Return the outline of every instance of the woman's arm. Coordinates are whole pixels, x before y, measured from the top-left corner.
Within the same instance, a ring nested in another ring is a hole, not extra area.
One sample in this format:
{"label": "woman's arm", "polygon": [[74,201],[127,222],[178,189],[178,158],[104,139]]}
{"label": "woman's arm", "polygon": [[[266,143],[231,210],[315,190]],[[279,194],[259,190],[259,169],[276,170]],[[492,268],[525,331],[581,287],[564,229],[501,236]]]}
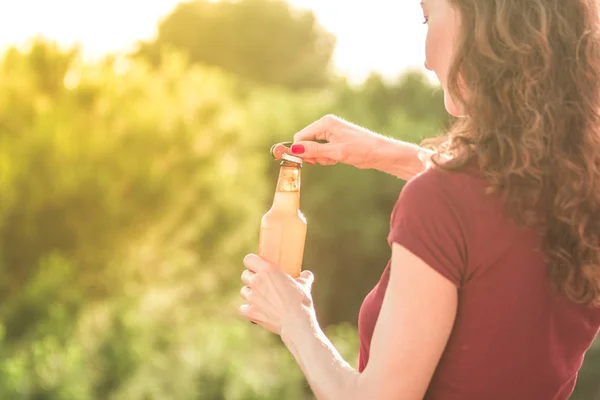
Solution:
{"label": "woman's arm", "polygon": [[424,157],[433,153],[431,151],[420,147],[415,144],[381,136],[381,145],[377,147],[377,161],[373,167],[375,169],[395,176],[404,180],[409,180],[425,169],[424,164]]}
{"label": "woman's arm", "polygon": [[[310,163],[319,163],[323,165],[332,165],[336,163],[343,163],[363,169],[374,169],[388,173],[407,181],[425,169],[421,157],[431,152],[413,144],[386,137],[332,115],[327,115],[306,127],[294,135],[294,144],[291,148],[292,153]],[[315,140],[327,141],[327,143],[319,143]]]}
{"label": "woman's arm", "polygon": [[313,314],[307,311],[301,321],[281,331],[281,337],[299,364],[318,400],[408,399],[421,399],[424,395],[447,342],[455,319],[458,295],[456,286],[402,246],[394,243],[390,279],[372,340],[369,362],[365,370],[360,374],[346,363],[320,329]]}
{"label": "woman's arm", "polygon": [[341,399],[350,400],[354,397],[350,397],[345,393],[353,393],[357,385],[360,374],[345,361],[320,328],[313,313],[307,310],[300,323],[287,329],[282,330],[281,337],[301,368],[313,392],[318,400]]}

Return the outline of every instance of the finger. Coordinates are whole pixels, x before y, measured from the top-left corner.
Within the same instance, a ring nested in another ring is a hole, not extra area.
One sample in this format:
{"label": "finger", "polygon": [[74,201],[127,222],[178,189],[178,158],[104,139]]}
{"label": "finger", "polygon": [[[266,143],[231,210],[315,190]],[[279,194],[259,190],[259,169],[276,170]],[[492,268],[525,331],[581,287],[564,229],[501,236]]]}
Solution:
{"label": "finger", "polygon": [[[290,146],[294,143],[290,142],[285,142],[283,143],[279,143],[272,146],[270,151],[273,158],[277,160],[281,160],[284,154],[290,154],[291,150]],[[316,164],[316,160],[305,156],[301,158],[303,158],[303,162],[312,165]]]}
{"label": "finger", "polygon": [[275,319],[267,313],[265,313],[262,309],[248,304],[245,304],[239,307],[239,314],[255,324],[259,324],[275,333],[278,333],[274,323]]}
{"label": "finger", "polygon": [[320,143],[312,141],[298,141],[293,144],[290,149],[291,154],[298,156],[304,159],[306,158],[311,159],[327,158],[328,159],[336,159],[339,148],[339,146],[335,144],[329,143]]}
{"label": "finger", "polygon": [[[317,163],[317,160],[313,158],[308,158],[305,156],[302,157],[302,159],[303,163],[307,164],[314,165]],[[291,152],[290,153],[291,155]]]}
{"label": "finger", "polygon": [[245,286],[241,288],[240,292],[240,296],[245,300],[249,302],[250,302],[250,298],[252,294],[252,291],[250,287],[246,286]]}
{"label": "finger", "polygon": [[248,269],[255,273],[267,270],[272,267],[271,263],[261,257],[260,257],[255,254],[249,254],[244,257],[243,263]]}
{"label": "finger", "polygon": [[255,324],[257,323],[256,319],[257,317],[255,309],[253,308],[248,304],[245,304],[239,307],[239,314],[247,319],[251,322]]}
{"label": "finger", "polygon": [[241,275],[241,279],[244,284],[249,287],[252,287],[252,283],[254,279],[256,274],[253,272],[247,269],[243,271]]}
{"label": "finger", "polygon": [[303,270],[300,275],[300,278],[304,280],[305,282],[310,283],[314,282],[314,275],[311,271],[307,270]]}
{"label": "finger", "polygon": [[303,271],[302,271],[300,275],[297,279],[299,282],[311,289],[314,281],[314,276],[312,272],[307,270]]}
{"label": "finger", "polygon": [[337,161],[329,159],[321,159],[317,161],[319,164],[325,166],[329,166],[337,164]]}
{"label": "finger", "polygon": [[330,132],[337,118],[331,115],[327,115],[314,122],[301,130],[294,135],[294,142],[300,141],[304,141],[323,140],[329,141]]}

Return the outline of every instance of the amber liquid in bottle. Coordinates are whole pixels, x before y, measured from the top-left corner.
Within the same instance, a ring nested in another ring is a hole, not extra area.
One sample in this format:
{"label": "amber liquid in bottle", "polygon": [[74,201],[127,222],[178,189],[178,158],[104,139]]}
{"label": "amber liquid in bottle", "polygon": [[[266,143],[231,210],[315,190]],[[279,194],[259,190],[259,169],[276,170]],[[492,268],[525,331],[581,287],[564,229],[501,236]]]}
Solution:
{"label": "amber liquid in bottle", "polygon": [[282,161],[274,199],[271,209],[262,217],[259,241],[259,255],[275,264],[291,277],[298,277],[302,269],[302,265],[307,228],[307,222],[299,207],[302,159],[285,154]]}

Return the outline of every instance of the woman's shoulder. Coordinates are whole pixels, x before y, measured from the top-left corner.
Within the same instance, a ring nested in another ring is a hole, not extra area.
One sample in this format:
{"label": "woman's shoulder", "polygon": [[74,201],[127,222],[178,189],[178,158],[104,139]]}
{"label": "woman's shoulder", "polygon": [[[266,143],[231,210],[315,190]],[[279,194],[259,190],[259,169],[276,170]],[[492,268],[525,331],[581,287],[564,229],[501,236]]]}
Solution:
{"label": "woman's shoulder", "polygon": [[391,216],[388,243],[392,246],[395,242],[407,249],[443,275],[458,287],[462,286],[466,276],[466,266],[468,262],[468,248],[472,246],[473,240],[474,224],[478,223],[471,213],[471,202],[469,192],[482,192],[485,187],[478,175],[469,170],[449,171],[434,167],[430,167],[409,180],[401,191]]}
{"label": "woman's shoulder", "polygon": [[460,169],[454,170],[449,170],[436,166],[430,166],[420,173],[408,180],[400,194],[398,201],[404,201],[408,198],[412,202],[417,201],[425,201],[428,203],[439,203],[448,206],[456,203],[460,204],[466,201],[469,203],[474,199],[483,199],[488,185],[476,161],[470,161],[465,166]]}

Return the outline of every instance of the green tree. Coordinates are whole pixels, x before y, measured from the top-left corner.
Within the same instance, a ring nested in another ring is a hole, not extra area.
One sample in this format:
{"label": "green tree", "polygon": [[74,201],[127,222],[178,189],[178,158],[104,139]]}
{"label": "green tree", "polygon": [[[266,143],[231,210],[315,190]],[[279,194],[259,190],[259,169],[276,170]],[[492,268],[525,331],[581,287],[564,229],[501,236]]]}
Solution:
{"label": "green tree", "polygon": [[[242,255],[256,250],[259,221],[271,202],[279,165],[267,155],[273,141],[288,140],[299,129],[326,113],[336,113],[384,134],[416,142],[437,132],[445,122],[440,91],[414,73],[391,82],[375,77],[356,88],[340,81],[324,90],[299,91],[247,83],[219,69],[187,65],[183,57],[165,52],[163,61],[153,68],[140,59],[114,58],[91,64],[81,63],[77,50],[65,51],[39,40],[27,51],[10,50],[0,62],[0,244],[0,398],[24,400],[151,400],[158,399],[305,400],[311,398],[300,370],[279,339],[237,316]],[[348,361],[357,362],[356,314],[364,297],[378,279],[390,255],[386,239],[391,208],[402,186],[402,180],[373,171],[341,167],[305,166],[302,205],[309,223],[305,266],[316,272],[315,297],[320,320]],[[598,342],[585,360],[574,399],[589,399],[598,389]]]}
{"label": "green tree", "polygon": [[335,44],[335,38],[319,25],[312,11],[293,9],[287,2],[279,0],[250,0],[213,2],[205,0],[180,3],[159,25],[157,38],[153,42],[141,43],[139,54],[146,56],[156,64],[160,61],[162,48],[169,47],[187,52],[192,63],[200,63],[217,66],[244,78],[258,83],[280,85],[292,88],[319,87],[327,83],[330,76],[330,62]]}
{"label": "green tree", "polygon": [[[94,64],[81,64],[76,50],[65,52],[48,42],[36,41],[26,53],[11,48],[0,63],[0,192],[0,346],[0,398],[29,399],[108,399],[137,384],[142,368],[154,356],[170,358],[187,330],[171,331],[172,326],[182,327],[183,320],[173,320],[173,312],[148,303],[161,296],[170,307],[193,307],[190,319],[200,321],[199,314],[207,311],[239,277],[242,256],[254,241],[263,201],[265,157],[252,151],[251,128],[246,125],[247,114],[238,95],[238,81],[216,69],[190,68],[174,54],[157,69],[125,58],[110,59]],[[181,367],[182,361],[172,357],[170,367],[189,371],[188,388],[205,367]],[[183,390],[173,391],[172,398],[192,398]],[[155,390],[168,393],[169,383]]]}

